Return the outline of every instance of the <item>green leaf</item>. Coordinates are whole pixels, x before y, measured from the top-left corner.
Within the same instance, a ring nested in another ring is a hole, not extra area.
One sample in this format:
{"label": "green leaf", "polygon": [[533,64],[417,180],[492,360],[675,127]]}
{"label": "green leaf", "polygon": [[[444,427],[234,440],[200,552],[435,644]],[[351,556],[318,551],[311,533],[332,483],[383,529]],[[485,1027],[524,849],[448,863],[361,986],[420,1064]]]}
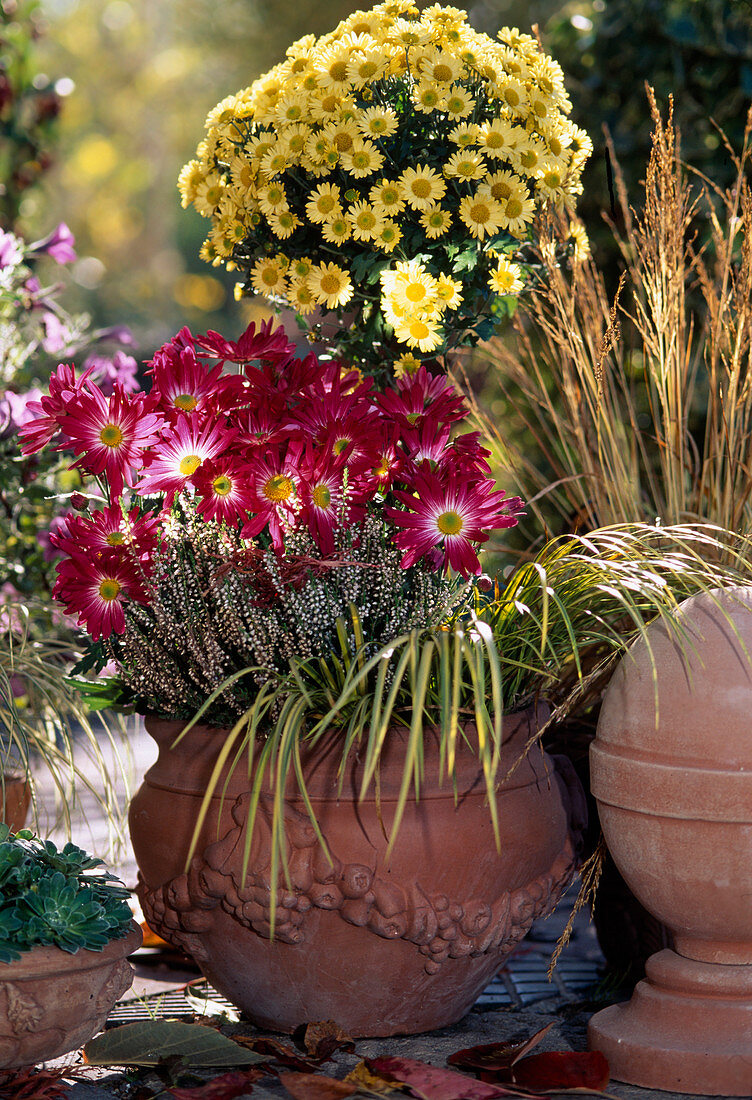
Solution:
{"label": "green leaf", "polygon": [[84,1060],[91,1065],[131,1065],[144,1066],[157,1065],[169,1058],[179,1058],[186,1067],[205,1067],[249,1065],[265,1061],[264,1057],[235,1043],[210,1027],[178,1021],[149,1020],[126,1025],[107,1031],[90,1041],[84,1048]]}

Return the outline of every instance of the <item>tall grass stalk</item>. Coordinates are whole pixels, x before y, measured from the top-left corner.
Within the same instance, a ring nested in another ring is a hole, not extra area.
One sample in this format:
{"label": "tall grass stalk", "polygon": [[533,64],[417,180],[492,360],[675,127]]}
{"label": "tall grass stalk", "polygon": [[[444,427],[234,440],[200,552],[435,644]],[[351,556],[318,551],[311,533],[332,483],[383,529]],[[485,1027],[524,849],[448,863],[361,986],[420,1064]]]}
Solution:
{"label": "tall grass stalk", "polygon": [[528,513],[550,531],[585,529],[640,521],[676,524],[707,522],[732,531],[749,533],[752,522],[752,199],[749,178],[752,161],[752,108],[748,115],[741,152],[726,148],[737,172],[733,187],[723,192],[683,166],[670,103],[665,123],[649,89],[654,130],[642,208],[631,210],[617,170],[617,188],[623,231],[617,235],[626,269],[613,301],[592,258],[562,268],[554,258],[554,244],[569,234],[563,220],[549,218],[541,247],[542,277],[517,316],[515,339],[495,339],[485,351],[511,416],[520,417],[519,446],[476,404],[476,413],[494,443],[499,462],[517,482],[515,489],[529,501]]}

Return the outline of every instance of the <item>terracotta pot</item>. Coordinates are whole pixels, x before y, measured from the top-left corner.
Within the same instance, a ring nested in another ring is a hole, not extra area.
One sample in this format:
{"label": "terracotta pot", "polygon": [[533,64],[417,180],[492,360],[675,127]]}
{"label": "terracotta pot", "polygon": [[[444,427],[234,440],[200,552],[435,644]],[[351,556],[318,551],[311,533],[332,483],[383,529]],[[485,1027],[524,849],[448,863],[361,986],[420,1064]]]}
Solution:
{"label": "terracotta pot", "polygon": [[28,782],[24,776],[15,776],[5,775],[0,784],[0,821],[8,824],[13,832],[17,832],[25,825],[31,798],[31,792]]}
{"label": "terracotta pot", "polygon": [[[413,1033],[443,1026],[461,1018],[535,918],[548,913],[574,874],[582,827],[582,792],[568,764],[533,751],[498,791],[501,851],[497,853],[478,759],[466,744],[458,751],[456,800],[450,783],[438,784],[438,750],[435,730],[425,733],[425,775],[418,802],[409,801],[390,863],[384,859],[402,773],[404,734],[393,730],[381,759],[380,810],[373,798],[357,803],[362,764],[354,753],[349,760],[341,798],[336,797],[341,738],[334,735],[303,759],[308,790],[334,864],[327,862],[291,776],[284,807],[291,884],[280,889],[274,941],[270,941],[269,788],[263,795],[245,880],[242,873],[247,796],[242,764],[229,780],[224,807],[215,796],[190,873],[182,874],[197,811],[222,740],[222,731],[196,727],[176,749],[170,748],[181,725],[147,719],[147,728],[160,745],[160,756],[133,801],[130,813],[131,836],[140,871],[139,896],[149,923],[160,935],[189,951],[214,986],[261,1026],[288,1032],[307,1020],[334,1019],[354,1036]],[[503,777],[520,754],[536,715],[529,713],[505,722],[505,748],[499,774]]]}
{"label": "terracotta pot", "polygon": [[606,841],[617,867],[641,903],[673,932],[675,951],[663,950],[647,961],[647,980],[638,984],[631,1003],[608,1008],[591,1019],[590,1043],[608,1057],[613,1077],[638,1085],[692,1093],[749,1096],[752,1085],[752,736],[752,587],[700,595],[685,602],[676,616],[684,633],[680,641],[659,622],[630,651],[617,670],[604,699],[596,740],[591,749],[591,781]]}
{"label": "terracotta pot", "polygon": [[8,1069],[31,1065],[54,1058],[80,1047],[102,1028],[115,1002],[133,983],[133,969],[125,958],[140,946],[142,938],[141,929],[134,922],[127,936],[113,940],[100,952],[80,949],[74,956],[55,947],[38,946],[23,954],[18,961],[0,964],[0,1068]]}

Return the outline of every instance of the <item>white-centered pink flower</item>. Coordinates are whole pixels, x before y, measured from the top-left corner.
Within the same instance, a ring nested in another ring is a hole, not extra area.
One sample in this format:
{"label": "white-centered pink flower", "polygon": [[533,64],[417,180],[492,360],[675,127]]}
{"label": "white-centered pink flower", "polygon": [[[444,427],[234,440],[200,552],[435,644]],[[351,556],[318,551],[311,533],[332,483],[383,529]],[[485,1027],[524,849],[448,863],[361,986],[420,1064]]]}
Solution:
{"label": "white-centered pink flower", "polygon": [[189,483],[204,462],[216,458],[224,453],[235,437],[235,432],[226,428],[216,420],[205,421],[191,420],[181,414],[175,424],[165,428],[161,438],[151,449],[145,460],[144,475],[135,487],[138,493],[144,496],[164,493],[167,497],[166,503],[170,504],[175,495]]}

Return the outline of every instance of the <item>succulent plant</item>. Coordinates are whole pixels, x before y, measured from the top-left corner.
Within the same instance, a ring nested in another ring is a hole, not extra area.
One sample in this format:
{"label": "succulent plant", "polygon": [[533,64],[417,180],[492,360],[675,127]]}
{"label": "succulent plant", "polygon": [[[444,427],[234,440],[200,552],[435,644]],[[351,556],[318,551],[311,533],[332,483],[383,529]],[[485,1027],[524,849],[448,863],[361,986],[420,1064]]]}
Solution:
{"label": "succulent plant", "polygon": [[131,912],[127,902],[130,891],[109,872],[102,870],[102,862],[70,842],[60,850],[50,841],[41,841],[28,830],[12,833],[6,824],[0,824],[0,964],[21,958],[21,953],[39,945],[56,946],[73,955],[81,948],[100,952],[110,940],[124,936],[130,927]]}

